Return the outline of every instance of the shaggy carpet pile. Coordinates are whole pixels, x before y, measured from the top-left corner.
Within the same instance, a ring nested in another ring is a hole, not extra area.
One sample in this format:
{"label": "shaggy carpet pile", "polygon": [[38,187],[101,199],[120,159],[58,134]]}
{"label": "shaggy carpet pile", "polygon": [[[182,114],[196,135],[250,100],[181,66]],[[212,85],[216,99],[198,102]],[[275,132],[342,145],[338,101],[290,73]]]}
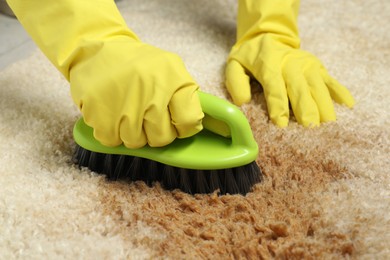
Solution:
{"label": "shaggy carpet pile", "polygon": [[[313,129],[305,129],[292,120],[286,129],[278,129],[269,120],[261,87],[255,87],[252,102],[241,108],[249,120],[259,147],[258,163],[266,178],[246,196],[188,195],[179,191],[167,192],[157,185],[149,187],[142,183],[108,182],[104,177],[74,166],[71,161],[73,151],[72,126],[80,115],[70,97],[68,84],[38,49],[31,57],[13,64],[0,72],[0,259],[7,259],[211,259],[390,259],[390,115],[389,111],[390,89],[390,4],[385,0],[370,1],[358,0],[348,1],[330,0],[326,1],[302,0],[299,25],[303,49],[310,51],[320,58],[333,76],[349,88],[356,100],[356,106],[351,110],[335,103],[338,120]],[[229,50],[235,39],[235,20],[236,4],[234,0],[150,0],[122,0],[118,5],[129,26],[146,42],[177,53],[183,58],[190,72],[204,91],[228,99],[224,84],[224,66]]]}

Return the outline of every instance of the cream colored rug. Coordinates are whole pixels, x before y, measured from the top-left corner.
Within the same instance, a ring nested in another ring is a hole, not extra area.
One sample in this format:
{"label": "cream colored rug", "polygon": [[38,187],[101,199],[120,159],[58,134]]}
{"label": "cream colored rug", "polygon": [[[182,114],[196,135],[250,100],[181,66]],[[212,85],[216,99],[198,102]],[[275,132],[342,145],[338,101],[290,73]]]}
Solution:
{"label": "cream colored rug", "polygon": [[[242,108],[250,122],[259,146],[258,162],[267,178],[245,197],[206,195],[193,197],[177,191],[167,193],[158,186],[150,188],[141,183],[108,182],[102,177],[85,170],[80,170],[70,162],[73,150],[72,127],[79,115],[70,98],[68,84],[39,51],[27,59],[14,64],[0,72],[0,259],[154,259],[158,258],[189,259],[277,258],[282,259],[390,259],[390,104],[390,5],[387,0],[367,1],[303,0],[299,19],[303,48],[316,54],[336,78],[350,89],[357,101],[356,107],[352,110],[336,105],[338,120],[315,129],[305,129],[293,122],[285,129],[278,129],[268,120],[264,98],[260,90],[256,91],[252,103]],[[204,91],[228,98],[224,86],[223,66],[235,36],[235,0],[150,0],[123,1],[117,2],[128,24],[145,41],[181,55],[189,69]]]}

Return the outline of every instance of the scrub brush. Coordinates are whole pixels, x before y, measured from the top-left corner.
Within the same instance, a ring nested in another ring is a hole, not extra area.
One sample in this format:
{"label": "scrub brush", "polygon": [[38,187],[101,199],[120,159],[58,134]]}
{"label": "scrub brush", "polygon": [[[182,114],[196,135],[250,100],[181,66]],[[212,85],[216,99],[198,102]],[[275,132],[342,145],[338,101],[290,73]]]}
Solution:
{"label": "scrub brush", "polygon": [[103,146],[93,136],[93,129],[85,124],[82,118],[77,121],[73,131],[76,147],[73,159],[75,163],[82,167],[86,167],[95,172],[103,174],[110,180],[118,180],[143,181],[149,185],[158,182],[167,190],[179,189],[189,194],[204,193],[211,193],[218,189],[220,194],[247,194],[255,184],[262,180],[262,173],[255,161],[258,153],[258,147],[251,130],[249,123],[244,115],[238,108],[227,101],[199,91],[199,96],[202,108],[205,115],[203,122],[204,129],[196,135],[183,139],[177,139],[169,145],[162,147],[151,147],[147,145],[139,149],[129,149],[124,146],[110,147]]}

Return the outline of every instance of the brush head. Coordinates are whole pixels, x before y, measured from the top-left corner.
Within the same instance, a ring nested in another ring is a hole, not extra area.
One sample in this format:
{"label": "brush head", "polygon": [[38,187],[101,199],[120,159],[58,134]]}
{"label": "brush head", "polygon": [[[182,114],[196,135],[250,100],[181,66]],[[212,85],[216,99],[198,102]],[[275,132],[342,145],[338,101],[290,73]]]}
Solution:
{"label": "brush head", "polygon": [[261,181],[261,172],[255,161],[258,154],[258,146],[254,138],[249,124],[245,116],[238,108],[227,101],[202,92],[198,92],[203,112],[206,116],[203,121],[204,129],[195,135],[182,139],[177,138],[171,143],[163,147],[153,147],[146,145],[137,149],[131,149],[121,145],[114,147],[106,147],[94,138],[93,129],[84,122],[83,117],[77,121],[74,128],[74,139],[78,146],[74,158],[76,164],[87,167],[93,171],[106,174],[109,180],[126,179],[133,181],[143,180],[148,184],[159,181],[165,189],[180,189],[188,193],[209,193],[219,190],[221,194],[245,194],[250,191],[252,186]]}
{"label": "brush head", "polygon": [[179,189],[189,194],[206,193],[212,193],[218,189],[220,194],[240,194],[245,195],[249,192],[255,184],[261,182],[262,178],[262,173],[255,161],[242,166],[232,168],[213,170],[198,170],[181,168],[167,165],[148,159],[134,156],[111,154],[107,154],[90,151],[78,145],[76,145],[73,161],[81,167],[86,167],[95,172],[106,175],[107,179],[112,180],[143,181],[150,186],[155,182],[159,182],[163,188],[170,190]]}

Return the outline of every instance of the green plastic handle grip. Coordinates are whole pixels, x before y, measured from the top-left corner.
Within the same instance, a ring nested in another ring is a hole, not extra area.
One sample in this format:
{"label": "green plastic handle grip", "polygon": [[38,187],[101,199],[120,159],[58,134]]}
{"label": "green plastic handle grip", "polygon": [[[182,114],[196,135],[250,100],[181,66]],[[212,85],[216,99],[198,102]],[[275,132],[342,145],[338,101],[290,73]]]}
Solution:
{"label": "green plastic handle grip", "polygon": [[204,113],[207,115],[204,124],[204,130],[193,136],[187,138],[174,140],[172,143],[163,147],[151,147],[147,145],[138,149],[130,149],[122,145],[115,147],[108,147],[103,145],[94,138],[92,128],[85,124],[84,120],[81,117],[76,123],[73,131],[75,142],[82,147],[87,150],[100,153],[135,156],[150,159],[164,164],[188,169],[211,170],[225,169],[242,166],[252,162],[256,160],[258,152],[258,147],[253,135],[249,124],[245,116],[238,108],[227,101],[206,93],[199,92],[200,101]]}
{"label": "green plastic handle grip", "polygon": [[204,128],[210,131],[225,137],[231,138],[233,145],[249,147],[257,146],[252,134],[252,131],[246,117],[236,106],[225,100],[203,92],[199,91],[199,96],[202,109],[205,114],[205,117],[203,123]]}

